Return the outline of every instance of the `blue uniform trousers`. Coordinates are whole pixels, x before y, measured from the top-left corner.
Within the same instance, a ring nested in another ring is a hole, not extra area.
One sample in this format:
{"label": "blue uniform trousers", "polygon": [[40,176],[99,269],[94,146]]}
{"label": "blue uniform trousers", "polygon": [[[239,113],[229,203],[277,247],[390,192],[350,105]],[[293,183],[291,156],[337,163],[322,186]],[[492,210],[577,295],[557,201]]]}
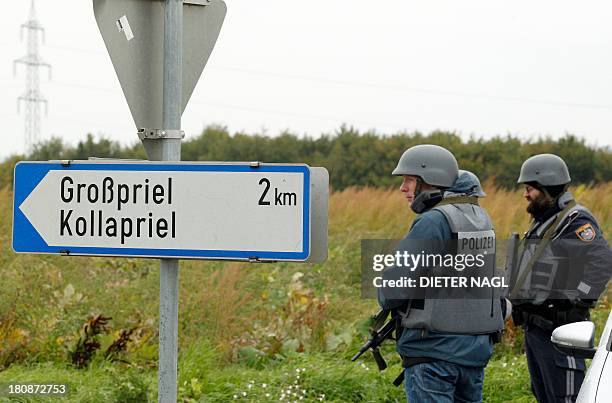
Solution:
{"label": "blue uniform trousers", "polygon": [[405,389],[408,403],[473,403],[482,402],[482,393],[484,374],[484,367],[470,367],[443,361],[430,362],[413,365],[405,369]]}
{"label": "blue uniform trousers", "polygon": [[525,347],[528,366],[530,374],[532,391],[539,403],[551,403],[555,402],[566,403],[575,402],[585,375],[585,360],[564,354],[555,349],[551,339],[552,331],[545,330],[535,325],[528,324],[525,328]]}

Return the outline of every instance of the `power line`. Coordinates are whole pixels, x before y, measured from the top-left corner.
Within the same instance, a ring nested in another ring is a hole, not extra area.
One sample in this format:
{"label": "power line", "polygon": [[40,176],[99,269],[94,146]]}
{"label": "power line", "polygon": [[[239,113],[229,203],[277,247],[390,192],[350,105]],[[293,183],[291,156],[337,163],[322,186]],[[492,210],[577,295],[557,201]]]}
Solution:
{"label": "power line", "polygon": [[83,84],[66,82],[67,81],[54,81],[49,84],[53,85],[57,85],[65,87],[80,89],[86,89],[104,92],[115,94],[118,94],[118,91],[105,87],[100,87]]}
{"label": "power line", "polygon": [[274,72],[269,72],[224,66],[222,67],[212,67],[210,68],[247,74],[264,75],[290,79],[296,79],[310,81],[323,82],[341,85],[367,87],[377,89],[383,88],[391,90],[413,92],[448,96],[467,97],[479,99],[503,101],[542,104],[558,106],[612,110],[612,106],[608,105],[578,103],[563,101],[518,97],[503,96],[487,94],[473,93],[469,93],[456,91],[436,90],[405,86],[344,80],[332,79],[325,78]]}
{"label": "power line", "polygon": [[[75,119],[71,117],[61,116],[59,115],[55,117],[50,117],[49,120],[61,121],[62,123],[66,122],[73,123],[74,126],[79,125],[79,127],[84,126],[91,126],[91,121],[86,121]],[[105,123],[99,124],[101,123],[95,123],[98,129],[102,128],[104,129],[118,131],[124,131],[122,132],[130,131],[127,126],[121,127],[117,125],[109,125]],[[136,133],[136,129],[132,127],[131,132]]]}
{"label": "power line", "polygon": [[102,56],[106,56],[107,52],[96,50],[69,47],[58,45],[56,45],[48,44],[47,47],[53,49],[61,50],[65,51],[81,53],[89,54],[93,54]]}
{"label": "power line", "polygon": [[[328,116],[308,114],[304,114],[282,111],[271,109],[256,108],[225,104],[213,103],[204,101],[192,100],[191,102],[195,104],[201,104],[213,107],[237,110],[241,110],[251,112],[261,112],[269,114],[311,119],[333,121],[346,123],[367,125],[377,127],[384,126],[396,129],[397,130],[409,130],[406,126],[400,124],[379,122],[378,124],[371,122],[342,118],[335,116]],[[412,130],[416,130],[416,128],[409,128]]]}
{"label": "power line", "polygon": [[[345,80],[330,78],[268,71],[249,69],[227,66],[209,66],[208,69],[246,74],[266,76],[285,79],[300,80],[325,83],[337,85],[378,89],[386,89],[396,91],[458,97],[464,97],[476,99],[506,102],[526,103],[555,106],[566,107],[590,109],[612,110],[612,105],[571,102],[563,100],[558,100],[508,96],[492,94],[463,92],[461,91],[439,90],[425,88],[411,87],[402,85],[374,83],[361,81]],[[72,52],[105,55],[105,52],[57,45],[46,45],[48,47]]]}
{"label": "power line", "polygon": [[[339,116],[326,116],[322,115],[306,114],[269,109],[227,104],[223,104],[194,99],[190,100],[190,104],[199,104],[217,108],[237,110],[260,113],[264,113],[276,115],[296,117],[301,118],[341,122],[374,126],[383,126],[393,128],[399,130],[405,130],[409,129],[404,125],[396,123],[388,123],[380,122],[376,123],[338,117]],[[49,84],[80,89],[86,89],[105,92],[111,94],[118,94],[118,92],[109,88],[99,87],[72,83],[60,81],[54,81]]]}

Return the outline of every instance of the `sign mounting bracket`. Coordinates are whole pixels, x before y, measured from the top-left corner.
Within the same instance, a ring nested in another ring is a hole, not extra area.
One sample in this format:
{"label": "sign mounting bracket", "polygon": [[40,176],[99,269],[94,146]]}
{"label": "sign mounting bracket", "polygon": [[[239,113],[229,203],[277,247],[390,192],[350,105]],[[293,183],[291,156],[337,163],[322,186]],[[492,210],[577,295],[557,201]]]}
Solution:
{"label": "sign mounting bracket", "polygon": [[182,130],[175,130],[139,128],[137,132],[138,136],[141,140],[147,139],[151,140],[168,139],[183,139],[185,136],[185,132]]}
{"label": "sign mounting bracket", "polygon": [[211,1],[209,0],[184,0],[183,3],[184,4],[195,5],[206,6],[211,4]]}

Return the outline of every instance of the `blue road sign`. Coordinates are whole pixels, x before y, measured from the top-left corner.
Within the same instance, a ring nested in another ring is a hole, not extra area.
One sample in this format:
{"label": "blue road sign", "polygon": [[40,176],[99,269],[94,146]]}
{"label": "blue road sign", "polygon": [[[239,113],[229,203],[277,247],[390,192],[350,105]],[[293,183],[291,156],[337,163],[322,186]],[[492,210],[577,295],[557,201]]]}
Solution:
{"label": "blue road sign", "polygon": [[98,255],[208,259],[305,261],[310,255],[310,170],[307,165],[293,164],[121,162],[113,161],[78,161],[65,164],[58,162],[21,162],[15,167],[13,249],[17,252],[80,255]]}

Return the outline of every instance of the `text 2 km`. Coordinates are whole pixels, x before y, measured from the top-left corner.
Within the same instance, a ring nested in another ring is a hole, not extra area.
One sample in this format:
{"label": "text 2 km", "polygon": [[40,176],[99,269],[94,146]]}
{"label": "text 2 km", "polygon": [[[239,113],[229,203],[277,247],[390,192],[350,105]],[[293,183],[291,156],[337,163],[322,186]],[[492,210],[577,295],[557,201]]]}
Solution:
{"label": "text 2 km", "polygon": [[[278,188],[275,187],[273,197],[273,205],[278,206],[297,206],[297,197],[296,193],[290,192],[280,192]],[[271,186],[270,180],[267,178],[263,178],[259,180],[259,185],[263,185],[264,187],[263,191],[259,199],[259,205],[263,205],[268,206],[272,204],[272,201],[267,200],[267,196],[270,190]]]}

